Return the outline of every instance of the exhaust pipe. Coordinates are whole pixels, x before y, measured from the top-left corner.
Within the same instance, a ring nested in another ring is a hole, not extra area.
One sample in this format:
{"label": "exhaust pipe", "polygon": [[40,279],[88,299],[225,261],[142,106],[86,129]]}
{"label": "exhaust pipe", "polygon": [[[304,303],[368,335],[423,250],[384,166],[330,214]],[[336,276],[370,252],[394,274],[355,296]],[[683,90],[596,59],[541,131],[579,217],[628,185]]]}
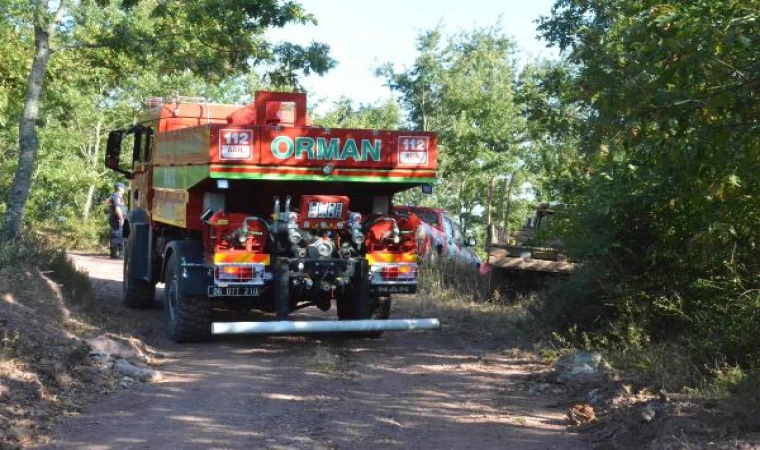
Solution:
{"label": "exhaust pipe", "polygon": [[432,318],[433,319],[402,319],[380,320],[354,320],[338,321],[334,320],[324,321],[281,321],[259,322],[216,322],[212,324],[212,335],[235,334],[299,334],[322,333],[359,332],[395,331],[426,330],[440,329],[440,320]]}

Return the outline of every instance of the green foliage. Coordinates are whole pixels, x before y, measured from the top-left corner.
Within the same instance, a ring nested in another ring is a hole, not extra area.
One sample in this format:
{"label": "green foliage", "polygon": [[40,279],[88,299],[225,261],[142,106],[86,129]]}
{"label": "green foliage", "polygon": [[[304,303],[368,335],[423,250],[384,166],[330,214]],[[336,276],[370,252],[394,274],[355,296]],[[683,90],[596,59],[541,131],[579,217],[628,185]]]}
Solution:
{"label": "green foliage", "polygon": [[[82,243],[96,236],[84,224],[107,197],[116,174],[104,169],[102,161],[107,133],[132,122],[149,96],[171,97],[176,94],[198,96],[217,102],[243,103],[249,101],[251,92],[261,88],[295,89],[302,74],[321,74],[335,66],[327,46],[317,43],[305,47],[265,40],[266,29],[292,23],[316,23],[315,19],[297,3],[276,1],[223,3],[212,1],[169,2],[103,1],[62,2],[65,11],[51,45],[55,50],[47,68],[37,130],[40,148],[34,169],[31,194],[26,206],[26,218],[29,223],[57,224],[65,234],[81,230]],[[34,4],[17,0],[0,0],[0,182],[0,216],[7,212],[7,200],[18,161],[18,129],[35,43],[33,19],[37,13]],[[47,12],[38,16],[47,21],[56,20]]]}
{"label": "green foliage", "polygon": [[[757,132],[760,104],[760,57],[750,50],[760,34],[756,2],[727,0],[657,1],[653,2],[557,0],[551,15],[540,22],[539,32],[565,52],[568,68],[559,76],[552,70],[537,71],[538,89],[530,95],[542,123],[558,125],[544,128],[549,156],[536,162],[546,173],[546,190],[561,193],[559,199],[575,209],[563,236],[571,255],[583,265],[571,281],[549,291],[540,316],[559,328],[571,327],[620,342],[644,338],[683,344],[694,362],[725,360],[747,366],[757,364],[759,340],[755,329],[760,317],[760,243],[757,232],[760,227],[760,136]],[[573,113],[568,121],[551,121],[554,109]],[[552,181],[558,163],[563,177]]]}
{"label": "green foliage", "polygon": [[400,106],[395,101],[391,100],[379,105],[363,104],[356,106],[349,98],[343,97],[334,103],[333,108],[322,116],[315,117],[314,121],[316,125],[330,128],[342,128],[392,130],[400,129],[402,123]]}
{"label": "green foliage", "polygon": [[201,0],[176,2],[132,1],[128,8],[111,1],[85,2],[72,8],[71,33],[62,35],[63,47],[79,48],[85,58],[91,58],[94,66],[107,68],[115,77],[139,68],[151,67],[161,74],[191,72],[209,80],[217,81],[249,71],[252,65],[266,68],[266,75],[275,84],[298,85],[299,74],[324,73],[334,66],[335,62],[329,55],[329,47],[321,43],[313,43],[306,47],[287,43],[272,43],[265,39],[265,31],[272,27],[281,27],[289,23],[316,24],[316,19],[295,2],[274,0],[258,1],[235,0],[224,2]]}
{"label": "green foliage", "polygon": [[482,210],[487,204],[489,185],[492,179],[513,176],[520,170],[522,151],[521,144],[525,137],[525,124],[516,96],[515,43],[497,26],[486,28],[477,28],[447,36],[438,28],[421,33],[417,42],[418,55],[413,66],[398,72],[391,63],[380,67],[377,72],[400,97],[401,102],[408,114],[409,125],[414,129],[438,132],[439,179],[433,198],[424,198],[417,194],[408,195],[401,201],[420,204],[433,204],[446,208],[459,217],[464,229],[482,230],[485,224]]}

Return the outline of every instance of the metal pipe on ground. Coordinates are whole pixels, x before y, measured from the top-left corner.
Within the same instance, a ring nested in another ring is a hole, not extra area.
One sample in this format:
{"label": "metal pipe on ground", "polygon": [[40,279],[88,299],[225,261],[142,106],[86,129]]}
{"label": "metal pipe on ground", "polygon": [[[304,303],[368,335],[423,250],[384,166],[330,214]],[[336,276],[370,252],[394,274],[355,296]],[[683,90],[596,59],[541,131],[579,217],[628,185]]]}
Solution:
{"label": "metal pipe on ground", "polygon": [[397,331],[426,330],[440,329],[440,321],[436,319],[392,319],[387,320],[305,321],[281,321],[259,322],[214,322],[212,326],[212,334],[216,335],[229,334],[298,334],[321,333]]}

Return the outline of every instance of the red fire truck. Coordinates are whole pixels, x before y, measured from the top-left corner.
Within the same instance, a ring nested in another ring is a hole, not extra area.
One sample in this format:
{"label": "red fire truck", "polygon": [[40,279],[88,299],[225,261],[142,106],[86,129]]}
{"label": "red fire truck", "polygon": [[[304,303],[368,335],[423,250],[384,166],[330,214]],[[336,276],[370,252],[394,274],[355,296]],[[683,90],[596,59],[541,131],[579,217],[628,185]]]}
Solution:
{"label": "red fire truck", "polygon": [[[305,93],[258,92],[251,105],[218,105],[199,100],[152,100],[152,107],[134,126],[110,132],[105,165],[131,179],[130,210],[125,228],[124,301],[128,307],[145,307],[153,303],[156,283],[163,282],[166,287],[164,306],[169,337],[177,341],[206,340],[214,333],[259,332],[360,331],[378,333],[389,329],[436,328],[438,321],[389,321],[392,293],[415,293],[418,273],[415,232],[421,224],[416,215],[393,215],[391,201],[396,192],[432,182],[436,173],[436,137],[435,133],[375,130],[331,129],[313,126],[307,117]],[[214,310],[219,307],[242,311],[253,309],[274,313],[274,322],[214,323]],[[292,312],[310,306],[337,310],[338,321],[296,322],[287,319]],[[122,162],[121,150],[127,147],[131,143],[130,162]]]}

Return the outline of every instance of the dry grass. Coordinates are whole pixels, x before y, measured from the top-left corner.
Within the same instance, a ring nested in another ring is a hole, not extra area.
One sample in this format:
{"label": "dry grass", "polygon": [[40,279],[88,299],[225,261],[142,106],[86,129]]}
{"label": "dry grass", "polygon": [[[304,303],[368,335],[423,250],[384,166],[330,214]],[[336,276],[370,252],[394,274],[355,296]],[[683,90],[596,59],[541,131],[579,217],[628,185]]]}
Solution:
{"label": "dry grass", "polygon": [[503,303],[498,293],[485,294],[485,285],[477,270],[450,262],[421,265],[419,292],[413,296],[400,297],[395,307],[416,316],[435,317],[441,319],[445,333],[480,341],[486,341],[513,346],[526,345],[532,336],[533,331],[527,316],[526,303],[530,298],[522,298],[510,303]]}

